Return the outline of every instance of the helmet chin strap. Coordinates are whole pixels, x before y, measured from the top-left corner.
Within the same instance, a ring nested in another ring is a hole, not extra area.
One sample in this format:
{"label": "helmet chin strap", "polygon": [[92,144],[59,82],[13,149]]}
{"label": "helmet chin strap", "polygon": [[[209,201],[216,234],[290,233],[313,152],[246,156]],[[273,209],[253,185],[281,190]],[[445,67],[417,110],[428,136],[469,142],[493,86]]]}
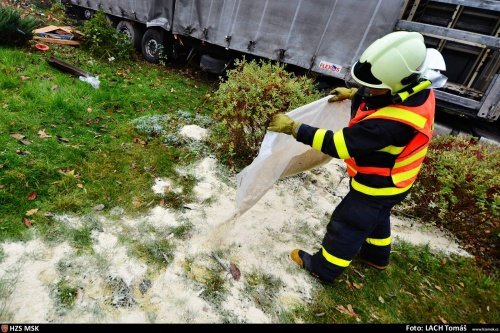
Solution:
{"label": "helmet chin strap", "polygon": [[426,79],[417,81],[409,86],[404,88],[404,90],[397,93],[391,97],[393,103],[395,104],[399,104],[403,102],[410,97],[423,90],[429,88],[432,84],[433,83],[429,80],[424,80]]}

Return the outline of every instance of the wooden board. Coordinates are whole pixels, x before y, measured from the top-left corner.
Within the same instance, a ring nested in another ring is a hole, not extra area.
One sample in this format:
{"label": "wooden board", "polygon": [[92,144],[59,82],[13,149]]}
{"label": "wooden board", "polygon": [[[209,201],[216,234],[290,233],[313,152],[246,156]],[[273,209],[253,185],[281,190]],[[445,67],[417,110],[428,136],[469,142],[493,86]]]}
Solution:
{"label": "wooden board", "polygon": [[48,43],[60,44],[77,46],[80,45],[80,42],[78,41],[61,39],[49,38],[34,36],[33,39],[42,41]]}

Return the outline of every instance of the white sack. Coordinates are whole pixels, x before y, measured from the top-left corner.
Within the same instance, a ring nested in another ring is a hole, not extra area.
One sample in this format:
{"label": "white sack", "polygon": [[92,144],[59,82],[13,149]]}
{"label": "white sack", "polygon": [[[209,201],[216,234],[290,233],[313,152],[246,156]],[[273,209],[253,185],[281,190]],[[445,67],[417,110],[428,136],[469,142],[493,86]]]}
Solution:
{"label": "white sack", "polygon": [[[236,204],[237,212],[241,214],[252,207],[274,184],[278,179],[317,167],[330,161],[331,157],[315,150],[309,146],[296,141],[292,136],[274,132],[267,132],[264,138],[258,155],[251,164],[241,171],[237,176],[237,183]],[[350,100],[328,104],[327,100],[330,96],[321,99],[293,110],[287,113],[292,119],[312,126],[329,129],[335,132],[346,126],[350,119]]]}

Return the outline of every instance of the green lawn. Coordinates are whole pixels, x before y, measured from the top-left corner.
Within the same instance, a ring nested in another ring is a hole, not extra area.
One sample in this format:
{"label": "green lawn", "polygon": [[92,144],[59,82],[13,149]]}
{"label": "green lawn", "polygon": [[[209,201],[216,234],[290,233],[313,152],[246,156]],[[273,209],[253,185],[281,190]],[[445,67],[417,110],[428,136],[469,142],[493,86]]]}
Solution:
{"label": "green lawn", "polygon": [[[141,211],[160,199],[149,190],[155,177],[164,176],[177,180],[184,190],[180,196],[163,198],[166,205],[178,206],[189,197],[194,180],[176,176],[175,166],[191,163],[198,152],[184,145],[166,142],[165,135],[144,131],[138,131],[131,121],[138,118],[145,119],[154,115],[164,117],[163,131],[176,131],[185,123],[195,123],[206,110],[204,97],[210,86],[181,74],[179,70],[151,65],[141,60],[133,63],[119,63],[95,60],[77,49],[51,46],[54,55],[100,77],[100,88],[96,89],[75,77],[49,66],[47,62],[48,55],[0,47],[0,240],[24,238],[26,227],[22,218],[28,218],[35,226],[49,223],[45,213],[85,212],[102,203],[107,209],[117,206]],[[27,211],[39,209],[34,215],[26,216]]]}

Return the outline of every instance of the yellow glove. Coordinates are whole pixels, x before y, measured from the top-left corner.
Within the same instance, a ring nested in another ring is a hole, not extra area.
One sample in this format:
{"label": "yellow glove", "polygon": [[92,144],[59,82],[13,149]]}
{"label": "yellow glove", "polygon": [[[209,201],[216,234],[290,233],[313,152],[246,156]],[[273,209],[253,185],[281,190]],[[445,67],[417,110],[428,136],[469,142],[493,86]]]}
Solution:
{"label": "yellow glove", "polygon": [[333,89],[329,94],[334,95],[328,99],[328,102],[331,103],[344,100],[347,99],[352,99],[352,98],[357,91],[357,88],[350,88],[338,87]]}
{"label": "yellow glove", "polygon": [[280,113],[275,115],[274,116],[267,129],[270,131],[278,132],[290,135],[296,136],[301,123],[293,121],[289,116]]}

